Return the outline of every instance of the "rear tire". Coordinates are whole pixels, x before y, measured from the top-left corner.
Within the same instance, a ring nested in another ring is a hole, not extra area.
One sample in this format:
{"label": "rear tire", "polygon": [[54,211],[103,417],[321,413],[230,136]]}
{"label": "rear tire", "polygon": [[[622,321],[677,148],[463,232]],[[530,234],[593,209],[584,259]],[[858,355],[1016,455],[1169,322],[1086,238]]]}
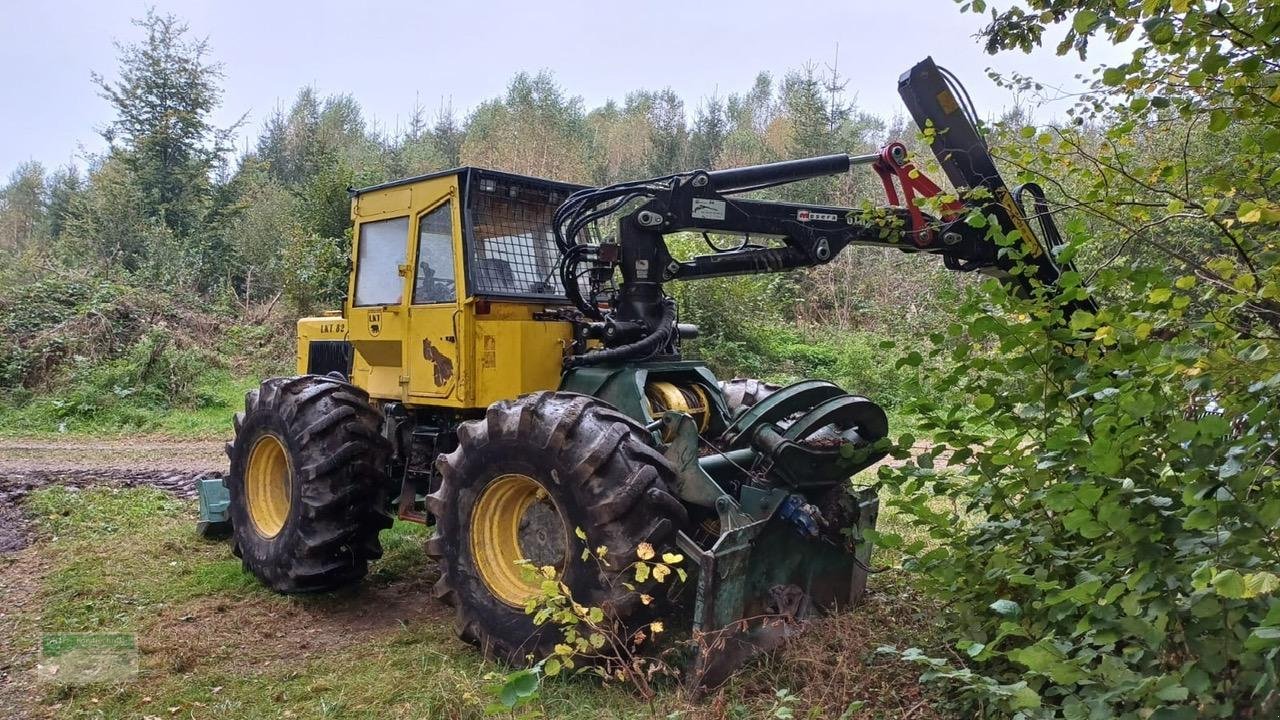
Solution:
{"label": "rear tire", "polygon": [[735,417],[765,398],[779,390],[781,386],[750,378],[736,378],[731,380],[721,381],[720,387],[731,417]]}
{"label": "rear tire", "polygon": [[236,553],[245,567],[271,589],[284,593],[325,591],[353,583],[366,575],[368,562],[382,556],[378,533],[393,523],[388,511],[387,459],[390,447],[381,434],[382,419],[364,391],[335,378],[311,375],[267,380],[246,395],[245,412],[235,415],[235,440],[227,446],[232,467],[226,479]]}
{"label": "rear tire", "polygon": [[[493,404],[482,419],[459,426],[459,448],[437,460],[442,479],[440,488],[427,499],[436,521],[435,533],[427,545],[427,552],[439,565],[441,575],[435,596],[456,608],[455,630],[463,640],[479,646],[489,658],[520,664],[549,655],[561,637],[558,627],[535,625],[523,602],[537,593],[538,584],[521,579],[514,565],[523,556],[538,566],[555,566],[576,603],[601,609],[619,621],[634,623],[661,604],[641,605],[640,592],[661,597],[652,579],[629,591],[616,581],[618,573],[636,561],[639,544],[648,542],[660,552],[688,522],[684,506],[667,490],[675,474],[642,425],[596,398],[569,393],[543,392]],[[603,564],[580,557],[584,547],[606,547]],[[575,536],[578,528],[585,532],[586,542]]]}

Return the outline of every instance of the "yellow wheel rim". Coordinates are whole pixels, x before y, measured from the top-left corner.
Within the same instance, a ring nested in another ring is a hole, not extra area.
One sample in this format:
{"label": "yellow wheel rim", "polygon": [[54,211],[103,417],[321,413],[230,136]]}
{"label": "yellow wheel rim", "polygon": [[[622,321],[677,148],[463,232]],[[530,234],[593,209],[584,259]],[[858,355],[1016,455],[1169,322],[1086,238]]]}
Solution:
{"label": "yellow wheel rim", "polygon": [[506,604],[521,607],[540,591],[540,579],[526,579],[518,563],[526,558],[539,567],[549,565],[561,571],[568,541],[565,526],[557,508],[539,483],[524,474],[507,474],[499,477],[485,487],[472,509],[470,533],[472,555],[481,579],[493,595]]}
{"label": "yellow wheel rim", "polygon": [[279,438],[273,435],[264,435],[255,442],[250,453],[246,474],[245,490],[250,519],[256,531],[264,537],[270,538],[278,535],[287,520],[291,503],[291,467],[288,454]]}

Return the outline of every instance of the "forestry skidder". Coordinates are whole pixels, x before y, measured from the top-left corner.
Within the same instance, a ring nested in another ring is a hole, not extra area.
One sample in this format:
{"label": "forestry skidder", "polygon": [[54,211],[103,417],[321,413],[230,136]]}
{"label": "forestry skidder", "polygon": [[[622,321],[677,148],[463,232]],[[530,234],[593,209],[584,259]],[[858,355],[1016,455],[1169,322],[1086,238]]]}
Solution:
{"label": "forestry skidder", "polygon": [[[344,310],[298,321],[298,376],[268,379],[247,395],[245,411],[236,415],[228,476],[202,486],[202,523],[210,530],[232,526],[235,549],[248,570],[278,592],[322,591],[357,581],[381,554],[378,534],[397,518],[435,525],[427,550],[440,569],[435,596],[456,608],[456,632],[490,656],[514,662],[547,655],[559,638],[557,628],[536,625],[524,609],[541,585],[520,572],[520,560],[555,568],[576,601],[628,624],[685,607],[697,632],[722,634],[715,644],[733,658],[779,637],[774,620],[855,603],[863,591],[878,504],[874,492],[854,489],[849,478],[883,457],[888,421],[879,405],[820,379],[774,389],[753,380],[719,381],[703,363],[681,359],[680,347],[698,328],[680,323],[663,283],[807,267],[829,262],[851,244],[941,255],[948,268],[1006,276],[1012,264],[964,216],[974,208],[1021,235],[1037,267],[1035,282],[1055,281],[1053,222],[1041,216],[1041,239],[1026,225],[1018,193],[1005,187],[975,126],[965,94],[928,58],[902,77],[899,90],[954,186],[985,191],[947,205],[940,219],[921,212],[916,199],[940,193],[909,161],[901,143],[864,157],[839,155],[710,172],[702,170],[594,189],[468,167],[353,191],[354,269]],[[846,171],[854,164],[869,164],[882,179],[890,204],[876,212],[751,200],[741,193]],[[684,555],[690,580],[673,596],[649,579],[618,578],[644,544]],[[707,235],[710,253],[682,260],[669,254],[666,235],[689,232]],[[723,677],[701,652],[696,677]],[[604,547],[603,564],[581,551]],[[729,246],[709,236],[744,238]]]}

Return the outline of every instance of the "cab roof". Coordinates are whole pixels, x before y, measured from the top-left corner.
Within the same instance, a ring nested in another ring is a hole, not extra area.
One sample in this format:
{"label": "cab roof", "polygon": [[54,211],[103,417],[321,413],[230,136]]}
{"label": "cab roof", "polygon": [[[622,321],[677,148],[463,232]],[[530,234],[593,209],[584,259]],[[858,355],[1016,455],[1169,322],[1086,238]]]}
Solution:
{"label": "cab roof", "polygon": [[390,181],[360,188],[348,188],[348,193],[353,198],[366,193],[448,176],[457,175],[468,176],[473,173],[477,173],[487,176],[517,180],[530,181],[552,187],[556,187],[568,191],[574,191],[587,186],[533,176],[523,175],[473,166],[461,166],[454,168]]}

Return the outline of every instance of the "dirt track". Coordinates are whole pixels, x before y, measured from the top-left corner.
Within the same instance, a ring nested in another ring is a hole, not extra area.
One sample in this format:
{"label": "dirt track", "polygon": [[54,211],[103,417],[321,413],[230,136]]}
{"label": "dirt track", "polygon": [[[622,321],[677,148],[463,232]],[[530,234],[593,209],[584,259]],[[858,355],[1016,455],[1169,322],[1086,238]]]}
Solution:
{"label": "dirt track", "polygon": [[22,440],[0,439],[0,554],[23,549],[31,540],[21,508],[22,499],[34,489],[53,484],[77,488],[98,485],[121,487],[154,486],[184,498],[195,495],[195,478],[211,473],[222,473],[227,466],[222,441],[178,441],[149,438],[124,438],[119,440]]}

